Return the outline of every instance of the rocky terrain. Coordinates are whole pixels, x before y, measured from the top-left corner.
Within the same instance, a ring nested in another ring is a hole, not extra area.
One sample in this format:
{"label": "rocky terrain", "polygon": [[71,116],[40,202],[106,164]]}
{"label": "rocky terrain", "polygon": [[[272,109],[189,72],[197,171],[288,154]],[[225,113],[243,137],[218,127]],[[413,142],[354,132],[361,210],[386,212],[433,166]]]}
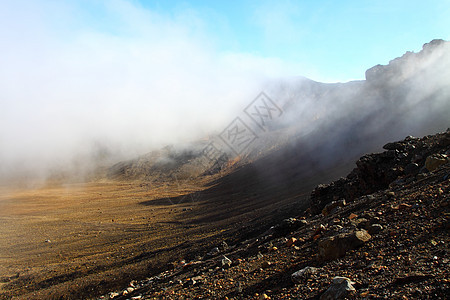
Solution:
{"label": "rocky terrain", "polygon": [[305,213],[286,219],[259,235],[236,244],[224,240],[215,247],[198,252],[189,261],[182,258],[173,262],[166,271],[141,281],[131,281],[128,287],[101,297],[100,299],[347,299],[446,299],[450,293],[449,260],[448,246],[449,242],[450,158],[450,129],[444,133],[418,138],[410,136],[401,141],[385,144],[385,152],[363,156],[357,163],[357,167],[346,177],[326,185],[318,185],[311,195],[311,206]]}
{"label": "rocky terrain", "polygon": [[[385,65],[377,65],[366,72],[366,80],[332,84],[320,83],[304,78],[287,79],[268,84],[265,89],[279,118],[265,119],[267,126],[261,127],[249,118],[253,102],[237,115],[257,136],[244,152],[232,151],[215,135],[184,145],[170,146],[101,169],[87,182],[52,182],[36,188],[24,189],[0,184],[0,299],[69,299],[104,298],[125,299],[336,299],[348,297],[365,298],[444,298],[448,291],[448,212],[450,131],[418,138],[409,136],[402,141],[387,143],[410,134],[421,136],[447,129],[450,112],[450,42],[435,40],[424,45],[419,53],[409,52]],[[211,159],[205,149],[213,143],[221,155]]]}

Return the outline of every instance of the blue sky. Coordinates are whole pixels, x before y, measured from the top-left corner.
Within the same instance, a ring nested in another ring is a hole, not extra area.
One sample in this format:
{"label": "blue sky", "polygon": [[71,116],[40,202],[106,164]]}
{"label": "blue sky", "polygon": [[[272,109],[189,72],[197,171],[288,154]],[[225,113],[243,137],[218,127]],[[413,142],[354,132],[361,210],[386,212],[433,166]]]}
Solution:
{"label": "blue sky", "polygon": [[56,0],[0,0],[0,146],[0,160],[19,163],[26,166],[39,162],[59,161],[63,163],[75,155],[89,155],[92,142],[112,145],[132,157],[152,149],[182,140],[191,140],[222,129],[257,95],[264,90],[264,81],[300,75],[322,82],[342,82],[364,78],[365,70],[377,64],[384,64],[408,51],[419,51],[423,44],[435,38],[450,39],[450,0],[410,1],[291,1],[287,0],[233,1]]}
{"label": "blue sky", "polygon": [[[420,1],[385,1],[244,1],[146,1],[142,0],[129,2],[141,9],[150,11],[162,18],[169,20],[182,20],[193,34],[206,35],[217,51],[245,53],[258,56],[276,58],[300,67],[298,74],[312,77],[317,80],[328,81],[346,81],[352,79],[362,79],[367,68],[379,63],[383,64],[407,51],[419,51],[422,44],[436,38],[450,39],[450,1],[444,0]],[[102,24],[104,30],[111,30],[118,34],[128,34],[115,26],[117,20],[106,17],[109,26]],[[87,5],[94,17],[105,14],[104,5],[95,6]]]}
{"label": "blue sky", "polygon": [[82,34],[92,33],[121,39],[124,44],[130,39],[139,40],[159,40],[167,37],[158,36],[158,31],[163,31],[172,26],[176,32],[164,32],[176,38],[177,33],[197,42],[200,47],[208,47],[214,54],[227,53],[277,60],[293,67],[286,70],[286,75],[303,75],[319,81],[347,81],[353,79],[363,79],[365,70],[376,64],[384,64],[407,51],[419,51],[422,44],[435,38],[450,39],[450,0],[410,1],[401,0],[393,1],[298,1],[290,0],[234,1],[209,1],[111,0],[47,1],[43,0],[29,1],[17,0],[14,4],[2,3],[5,18],[3,22],[7,23],[14,16],[13,24],[4,24],[17,29],[17,33],[42,29],[46,36],[51,35],[58,41],[76,39]]}

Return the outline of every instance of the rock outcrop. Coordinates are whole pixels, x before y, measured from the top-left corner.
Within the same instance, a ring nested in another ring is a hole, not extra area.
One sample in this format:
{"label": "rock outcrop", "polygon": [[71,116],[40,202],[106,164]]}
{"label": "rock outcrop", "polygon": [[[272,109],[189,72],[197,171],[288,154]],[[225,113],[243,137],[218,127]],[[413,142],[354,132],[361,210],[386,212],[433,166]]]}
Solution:
{"label": "rock outcrop", "polygon": [[385,152],[374,154],[369,154],[362,157],[356,162],[356,168],[347,176],[329,184],[324,184],[317,186],[311,195],[311,208],[314,213],[319,213],[331,203],[334,201],[345,199],[347,202],[364,195],[368,195],[392,185],[401,185],[412,181],[418,176],[424,176],[427,172],[436,170],[436,168],[449,162],[450,148],[450,128],[446,132],[431,136],[426,136],[422,138],[408,137],[401,141],[390,143],[384,145]]}

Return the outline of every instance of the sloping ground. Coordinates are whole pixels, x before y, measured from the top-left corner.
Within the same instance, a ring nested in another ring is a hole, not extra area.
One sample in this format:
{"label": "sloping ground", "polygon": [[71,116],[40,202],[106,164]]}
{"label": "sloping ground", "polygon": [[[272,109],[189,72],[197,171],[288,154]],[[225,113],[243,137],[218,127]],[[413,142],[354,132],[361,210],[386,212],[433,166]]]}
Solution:
{"label": "sloping ground", "polygon": [[[315,295],[321,293],[333,275],[338,275],[360,257],[356,255],[342,266],[333,262],[324,264],[315,260],[320,236],[312,240],[313,231],[318,229],[331,236],[343,228],[344,232],[352,232],[352,223],[348,218],[352,212],[367,219],[357,221],[365,227],[367,223],[378,222],[384,228],[402,229],[405,212],[420,214],[411,224],[420,224],[425,232],[433,227],[437,210],[431,211],[432,207],[446,204],[448,191],[448,177],[444,181],[421,170],[428,157],[437,154],[438,163],[449,149],[447,143],[448,133],[417,139],[411,139],[388,145],[400,149],[394,154],[413,159],[408,151],[428,151],[419,164],[406,174],[406,161],[392,157],[390,150],[363,160],[375,162],[383,157],[386,169],[400,168],[392,186],[395,201],[393,207],[405,203],[396,217],[389,201],[390,193],[370,190],[373,196],[365,198],[360,196],[370,191],[355,181],[355,187],[364,193],[348,199],[349,204],[335,217],[305,216],[306,226],[293,235],[304,242],[296,242],[299,249],[284,246],[283,237],[290,238],[283,230],[265,234],[248,242],[241,241],[257,236],[286,217],[298,215],[307,208],[310,192],[318,183],[338,177],[349,167],[336,166],[331,173],[322,171],[300,149],[272,154],[254,163],[241,166],[228,173],[222,173],[200,179],[152,185],[147,182],[105,182],[44,188],[30,191],[15,191],[1,199],[1,264],[2,298],[8,299],[14,296],[23,299],[76,299],[92,297],[125,286],[131,281],[155,275],[183,259],[189,262],[200,261],[208,269],[199,269],[194,273],[179,273],[180,280],[197,276],[213,277],[220,273],[221,256],[205,257],[211,249],[225,241],[231,246],[231,253],[225,253],[234,263],[242,258],[246,271],[234,265],[222,274],[235,270],[234,281],[241,280],[242,294],[233,294],[233,287],[218,281],[222,288],[211,286],[207,289],[217,294],[199,294],[205,298],[228,297],[243,298],[282,286],[292,293],[300,287],[291,284],[290,272],[308,265],[336,269],[313,279],[320,283]],[[184,293],[205,293],[201,286],[187,287],[152,281],[156,285],[154,292],[175,288]],[[417,184],[420,192],[424,191],[421,202],[404,197],[397,193],[405,184]],[[259,251],[268,256],[267,261],[276,264],[269,274],[258,270],[262,260],[251,260]],[[384,244],[386,231],[381,230],[380,243],[375,243],[375,233],[364,252],[374,255]],[[440,241],[449,242],[439,237],[423,243],[430,249],[444,250]],[[426,201],[440,185],[445,202]],[[410,245],[403,238],[416,230],[407,228],[408,234],[391,233],[401,244]],[[294,222],[283,227],[293,229],[304,222]],[[393,183],[383,181],[379,187],[382,191]],[[135,292],[144,295],[150,291],[148,286]],[[419,147],[404,147],[412,143],[423,143],[423,149]],[[449,169],[438,169],[443,179]],[[277,247],[278,251],[269,251],[270,242]],[[273,174],[274,164],[281,173]],[[384,219],[383,215],[392,215],[392,219]],[[330,186],[338,187],[341,179]],[[447,219],[438,218],[439,225]],[[377,163],[367,163],[373,166],[382,166]],[[336,188],[332,193],[346,189]],[[321,206],[329,202],[320,200]],[[333,199],[322,193],[325,199]],[[418,202],[422,210],[416,210]],[[365,211],[373,205],[373,211]],[[374,178],[369,171],[368,178]]]}
{"label": "sloping ground", "polygon": [[[276,183],[269,169],[264,172],[252,165],[246,165],[233,171],[199,178],[160,183],[136,181],[123,182],[107,181],[44,187],[30,190],[18,190],[2,189],[0,201],[0,260],[0,299],[15,297],[22,299],[81,299],[98,295],[127,284],[132,279],[144,278],[150,274],[156,274],[166,269],[168,264],[181,258],[192,259],[204,249],[208,249],[223,240],[235,243],[262,232],[294,211],[299,212],[306,209],[309,192],[320,180],[320,176],[310,178],[302,184],[294,184],[300,177],[292,176],[290,181]],[[336,167],[329,175],[335,178],[344,171]],[[289,172],[289,164],[286,160],[285,171]],[[265,162],[275,164],[276,159]]]}
{"label": "sloping ground", "polygon": [[[344,201],[339,198],[334,202],[325,203],[318,200],[317,188],[312,197],[324,208],[316,214],[306,213],[284,221],[269,230],[246,241],[234,244],[228,240],[217,243],[217,249],[204,249],[195,253],[196,258],[184,261],[176,261],[172,269],[142,281],[132,281],[128,287],[117,292],[112,292],[101,298],[128,299],[340,299],[348,298],[361,299],[446,299],[450,292],[450,277],[448,245],[450,241],[449,235],[450,167],[448,156],[450,146],[446,141],[450,136],[448,132],[415,140],[410,138],[397,143],[389,144],[384,148],[401,148],[406,150],[411,143],[422,143],[429,153],[413,172],[402,171],[388,181],[381,181],[367,195],[363,192]],[[401,160],[394,160],[390,164],[378,165],[377,174],[395,172],[388,165],[401,164]],[[390,150],[371,156],[373,160],[391,156]],[[363,181],[353,180],[356,190],[361,191],[366,188]],[[346,190],[341,180],[331,185],[336,189],[340,186]],[[318,204],[314,202],[311,211],[317,211]],[[362,171],[359,164],[353,173]],[[409,151],[421,151],[410,146]],[[325,191],[322,196],[327,199]]]}
{"label": "sloping ground", "polygon": [[[96,296],[126,285],[133,279],[139,280],[167,269],[167,264],[183,259],[191,261],[204,254],[224,240],[232,246],[263,232],[286,217],[299,214],[308,208],[311,191],[317,184],[332,181],[349,172],[355,160],[364,153],[371,152],[392,138],[409,134],[425,134],[448,125],[449,105],[448,56],[450,44],[442,41],[426,44],[420,53],[405,55],[383,67],[378,67],[370,71],[366,81],[337,84],[322,84],[305,80],[288,84],[275,94],[284,111],[281,119],[277,120],[249,147],[249,152],[239,157],[231,157],[221,165],[205,168],[203,150],[207,140],[185,148],[167,148],[109,168],[109,177],[82,185],[50,186],[33,190],[0,190],[0,297],[8,299],[14,296],[24,299],[77,299]],[[394,146],[383,158],[363,159],[353,175],[332,185],[329,189],[316,189],[311,210],[315,214],[332,201],[342,198],[358,203],[360,196],[387,188],[393,180],[408,173],[408,177],[400,178],[396,184],[410,184],[424,174],[420,169],[429,155],[437,148],[421,149],[423,157],[414,162],[418,165],[406,167],[415,152],[411,149]],[[388,172],[385,181],[377,177],[378,166],[396,168]],[[265,283],[255,282],[243,288],[248,296]],[[306,221],[318,226],[321,219],[312,218]],[[305,247],[313,254],[315,241]],[[341,216],[342,225],[345,229],[347,216]],[[283,253],[289,261],[295,259]],[[377,159],[386,163],[379,165]]]}
{"label": "sloping ground", "polygon": [[[158,172],[149,172],[145,179],[122,181],[104,180],[88,183],[46,187],[33,190],[2,190],[0,201],[1,275],[1,297],[6,299],[15,296],[25,299],[39,299],[56,298],[77,299],[102,293],[125,284],[132,279],[142,278],[165,269],[169,263],[182,257],[191,259],[196,251],[213,246],[217,241],[225,239],[234,243],[265,230],[293,212],[300,212],[307,208],[310,190],[323,180],[334,180],[349,170],[349,166],[337,161],[326,169],[320,163],[320,157],[311,157],[311,147],[288,146],[280,149],[276,149],[252,163],[232,165],[212,175],[204,175],[191,178],[182,177],[162,178]],[[180,174],[178,166],[189,165],[190,155],[177,155],[172,158],[175,162],[174,174]],[[158,165],[160,173],[165,173],[167,164]],[[327,147],[325,141],[315,147]]]}

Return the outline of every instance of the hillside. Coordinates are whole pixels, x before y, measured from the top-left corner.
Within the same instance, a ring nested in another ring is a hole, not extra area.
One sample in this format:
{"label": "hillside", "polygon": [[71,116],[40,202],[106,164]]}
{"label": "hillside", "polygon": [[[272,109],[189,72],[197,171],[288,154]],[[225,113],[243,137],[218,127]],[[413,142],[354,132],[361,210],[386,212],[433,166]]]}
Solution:
{"label": "hillside", "polygon": [[[380,150],[380,145],[412,134],[419,136],[435,133],[448,127],[448,118],[450,111],[450,41],[435,40],[423,45],[419,53],[408,52],[384,65],[378,65],[366,71],[366,80],[332,84],[316,82],[303,77],[269,81],[263,88],[266,102],[261,102],[259,96],[235,114],[253,133],[246,149],[240,149],[225,139],[224,135],[231,126],[225,127],[223,133],[211,134],[208,138],[182,145],[172,145],[160,150],[151,152],[135,159],[118,163],[110,168],[108,174],[110,178],[130,180],[144,180],[148,182],[179,178],[196,178],[206,174],[215,174],[220,171],[231,172],[243,168],[258,169],[260,181],[270,181],[284,176],[279,182],[299,182],[313,174],[328,173],[330,169],[341,168],[339,175],[347,173],[356,159],[366,153]],[[220,155],[212,159],[206,153],[209,145],[213,145]]]}
{"label": "hillside", "polygon": [[[449,132],[434,134],[449,127],[450,102],[450,42],[434,40],[417,53],[408,53],[384,65],[375,66],[366,72],[366,80],[332,84],[316,82],[303,77],[270,81],[253,103],[249,101],[223,131],[183,145],[172,145],[110,166],[95,173],[95,178],[85,182],[50,181],[44,185],[27,189],[11,185],[0,186],[0,299],[79,299],[114,296],[121,299],[164,298],[180,299],[183,293],[190,298],[255,298],[265,294],[273,298],[316,298],[324,293],[333,276],[348,276],[353,282],[357,297],[392,297],[397,292],[410,298],[427,298],[428,292],[441,296],[448,290],[447,224]],[[339,252],[344,257],[317,260],[317,252],[326,258],[333,250],[318,250],[323,246],[341,247],[340,235],[363,248]],[[233,125],[246,125],[245,144],[236,143],[229,133],[236,129]],[[292,283],[291,274],[307,266],[319,268],[307,271],[297,284]],[[266,114],[257,114],[257,109],[266,110]]]}
{"label": "hillside", "polygon": [[[223,241],[207,251],[197,252],[194,259],[174,261],[172,269],[141,281],[132,281],[127,288],[100,298],[129,299],[348,299],[445,299],[450,292],[449,261],[448,245],[450,186],[450,129],[445,133],[420,138],[407,137],[405,140],[385,145],[387,151],[362,157],[347,178],[317,187],[312,194],[312,205],[306,212],[287,219],[262,234],[236,244]],[[347,191],[350,184],[355,192],[350,195]],[[365,185],[370,178],[371,186]],[[375,171],[368,166],[376,167]]]}

